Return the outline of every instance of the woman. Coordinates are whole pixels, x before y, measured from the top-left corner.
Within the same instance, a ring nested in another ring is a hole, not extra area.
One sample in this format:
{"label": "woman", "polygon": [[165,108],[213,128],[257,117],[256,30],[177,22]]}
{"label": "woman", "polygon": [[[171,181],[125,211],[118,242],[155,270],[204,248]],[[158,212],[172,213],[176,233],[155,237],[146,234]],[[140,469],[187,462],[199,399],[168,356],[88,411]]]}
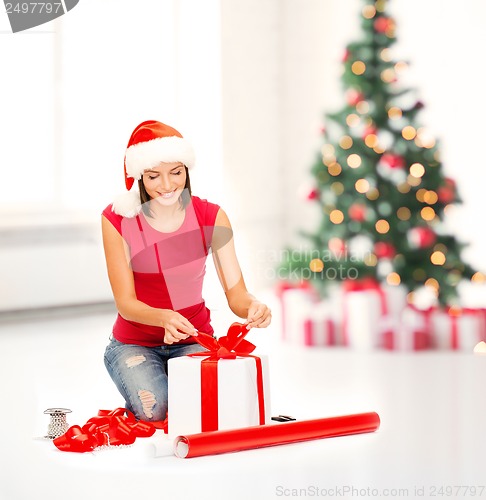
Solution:
{"label": "woman", "polygon": [[[167,360],[172,357],[186,355],[203,349],[194,339],[198,331],[213,334],[208,310],[201,295],[207,255],[211,250],[216,269],[230,308],[234,314],[246,320],[247,329],[268,327],[271,320],[271,310],[247,291],[235,252],[230,222],[224,211],[217,205],[192,195],[189,173],[194,164],[194,154],[190,145],[176,129],[156,121],[147,121],[140,124],[131,135],[125,155],[125,181],[128,192],[117,199],[103,211],[102,222],[103,241],[109,278],[118,312],[110,342],[105,351],[105,364],[110,375],[126,402],[126,407],[139,419],[154,422],[164,421],[167,410]],[[130,189],[137,179],[139,190]]]}

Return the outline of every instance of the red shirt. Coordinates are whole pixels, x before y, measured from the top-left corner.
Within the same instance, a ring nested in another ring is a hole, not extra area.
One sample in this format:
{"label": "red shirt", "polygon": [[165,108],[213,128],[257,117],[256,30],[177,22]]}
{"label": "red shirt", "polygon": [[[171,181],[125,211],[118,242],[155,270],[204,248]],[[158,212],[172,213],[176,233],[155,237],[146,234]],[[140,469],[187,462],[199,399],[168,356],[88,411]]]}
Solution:
{"label": "red shirt", "polygon": [[[114,214],[111,204],[102,212],[125,240],[129,249],[130,266],[133,272],[136,297],[142,302],[152,307],[175,310],[185,317],[200,331],[211,334],[215,332],[210,323],[210,312],[201,296],[207,256],[209,250],[216,217],[220,206],[194,196],[186,207],[184,220],[180,228],[173,232],[167,233],[160,232],[150,225],[150,220],[142,211],[138,216],[130,218]],[[119,342],[148,346],[164,345],[165,329],[127,320],[118,314],[113,329],[113,335]],[[187,340],[180,340],[180,344],[195,343],[190,336]]]}

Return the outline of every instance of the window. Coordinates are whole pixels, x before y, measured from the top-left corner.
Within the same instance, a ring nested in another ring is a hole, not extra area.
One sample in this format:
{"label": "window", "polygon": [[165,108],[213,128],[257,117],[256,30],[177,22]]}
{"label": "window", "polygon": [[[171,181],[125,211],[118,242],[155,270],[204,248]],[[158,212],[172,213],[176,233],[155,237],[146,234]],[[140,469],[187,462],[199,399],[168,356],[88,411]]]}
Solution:
{"label": "window", "polygon": [[2,20],[0,39],[0,50],[3,68],[0,80],[1,111],[0,126],[0,173],[2,180],[0,184],[0,202],[4,207],[15,205],[22,199],[24,205],[43,204],[54,201],[56,195],[55,174],[56,167],[55,148],[55,98],[54,71],[55,33],[43,32],[29,32],[14,34],[9,33],[8,20],[6,14]]}
{"label": "window", "polygon": [[[13,211],[27,213],[57,210],[82,210],[99,212],[115,195],[123,190],[123,155],[131,130],[144,119],[158,119],[178,128],[190,139],[194,136],[198,142],[194,144],[199,159],[210,164],[210,172],[220,169],[220,165],[219,8],[217,1],[207,3],[183,0],[84,0],[68,13],[52,22],[24,32],[10,34],[6,16],[0,40],[4,68],[0,85],[2,99],[0,129],[2,146],[0,150],[0,212]],[[207,182],[210,178],[206,175],[197,180]]]}

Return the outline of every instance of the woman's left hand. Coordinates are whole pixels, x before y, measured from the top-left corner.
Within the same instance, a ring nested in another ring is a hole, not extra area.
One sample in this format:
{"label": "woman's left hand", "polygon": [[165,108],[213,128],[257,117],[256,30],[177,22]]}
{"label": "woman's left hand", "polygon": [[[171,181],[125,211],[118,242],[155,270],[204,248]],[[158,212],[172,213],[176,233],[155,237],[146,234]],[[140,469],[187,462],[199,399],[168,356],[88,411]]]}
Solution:
{"label": "woman's left hand", "polygon": [[251,302],[248,310],[247,321],[247,329],[254,328],[265,328],[270,324],[271,320],[271,311],[268,306],[256,300]]}

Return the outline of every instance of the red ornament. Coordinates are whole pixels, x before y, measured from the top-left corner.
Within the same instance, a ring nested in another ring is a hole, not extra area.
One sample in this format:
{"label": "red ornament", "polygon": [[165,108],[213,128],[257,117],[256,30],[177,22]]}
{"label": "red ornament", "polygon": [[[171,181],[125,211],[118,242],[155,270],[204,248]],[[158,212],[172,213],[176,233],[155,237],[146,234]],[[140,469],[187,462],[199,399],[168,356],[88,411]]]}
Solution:
{"label": "red ornament", "polygon": [[381,165],[390,169],[396,169],[400,168],[401,169],[405,167],[405,161],[403,157],[399,155],[392,153],[384,153],[379,161]]}
{"label": "red ornament", "polygon": [[346,254],[346,242],[341,239],[336,237],[332,237],[328,242],[328,247],[331,252],[339,256],[342,256]]}
{"label": "red ornament", "polygon": [[379,16],[374,22],[374,26],[375,30],[379,33],[386,33],[389,29],[393,27],[393,20],[390,18],[383,16]]}
{"label": "red ornament", "polygon": [[416,227],[408,230],[407,236],[409,243],[412,248],[421,248],[419,249],[427,248],[431,246],[435,243],[436,239],[436,234],[431,228],[427,227]]}
{"label": "red ornament", "polygon": [[351,89],[347,91],[346,96],[348,104],[348,105],[352,106],[356,106],[359,102],[364,100],[364,95],[360,92],[354,89]]}
{"label": "red ornament", "polygon": [[374,252],[379,259],[391,259],[396,255],[396,251],[395,247],[392,243],[386,242],[377,242],[374,246]]}
{"label": "red ornament", "polygon": [[450,178],[445,178],[444,181],[445,182],[443,186],[439,187],[437,191],[438,199],[441,203],[446,204],[453,202],[456,198],[456,184],[454,180]]}
{"label": "red ornament", "polygon": [[441,203],[446,204],[452,203],[455,199],[455,192],[449,188],[445,187],[440,187],[437,192],[438,196],[438,199]]}
{"label": "red ornament", "polygon": [[363,139],[364,139],[369,135],[376,135],[377,133],[377,128],[373,125],[369,125],[371,126],[366,127],[363,133]]}
{"label": "red ornament", "polygon": [[347,62],[347,61],[349,58],[351,54],[349,50],[347,49],[345,49],[342,59],[343,64],[344,63]]}
{"label": "red ornament", "polygon": [[318,189],[317,188],[313,188],[307,195],[307,200],[312,201],[317,199],[320,197],[320,193]]}
{"label": "red ornament", "polygon": [[365,220],[366,216],[366,206],[362,204],[356,203],[354,203],[354,204],[350,206],[348,210],[348,214],[350,218],[351,219],[358,222],[362,222]]}

